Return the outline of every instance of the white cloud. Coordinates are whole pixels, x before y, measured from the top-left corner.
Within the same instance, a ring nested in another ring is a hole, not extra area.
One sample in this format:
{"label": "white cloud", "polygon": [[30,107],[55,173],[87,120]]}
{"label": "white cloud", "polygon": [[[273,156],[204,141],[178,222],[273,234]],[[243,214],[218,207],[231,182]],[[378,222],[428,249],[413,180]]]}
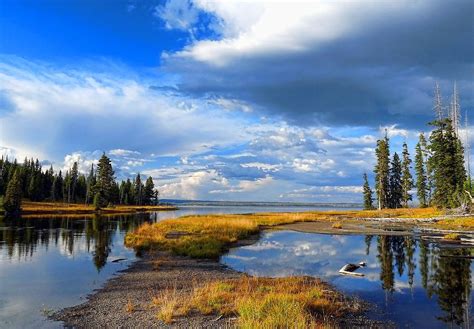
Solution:
{"label": "white cloud", "polygon": [[198,21],[199,15],[199,11],[190,1],[186,0],[167,0],[164,4],[156,7],[155,11],[155,15],[163,20],[167,29],[171,29],[188,30]]}

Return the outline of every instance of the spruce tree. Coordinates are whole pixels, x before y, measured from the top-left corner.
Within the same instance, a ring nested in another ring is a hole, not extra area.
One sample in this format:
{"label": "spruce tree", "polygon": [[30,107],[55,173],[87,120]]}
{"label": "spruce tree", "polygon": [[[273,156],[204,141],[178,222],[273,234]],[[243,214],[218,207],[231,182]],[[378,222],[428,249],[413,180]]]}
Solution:
{"label": "spruce tree", "polygon": [[399,157],[397,153],[394,153],[393,158],[391,163],[390,174],[390,185],[389,202],[390,208],[400,208],[402,205],[403,196],[402,177],[402,165]]}
{"label": "spruce tree", "polygon": [[433,184],[434,188],[433,195],[433,204],[439,207],[446,208],[459,207],[463,194],[463,187],[466,180],[466,173],[464,165],[464,152],[463,147],[452,126],[450,119],[436,120],[432,124],[437,128],[430,134],[430,148],[432,155],[429,160],[429,165],[433,172]]}
{"label": "spruce tree", "polygon": [[114,182],[114,172],[112,167],[111,160],[103,153],[102,157],[99,160],[97,167],[97,181],[95,187],[95,192],[100,194],[101,206],[107,205],[111,200],[111,194]]}
{"label": "spruce tree", "polygon": [[18,169],[16,169],[8,183],[5,195],[3,201],[3,205],[6,215],[9,216],[18,215],[21,210],[22,193],[21,186],[20,173]]}
{"label": "spruce tree", "polygon": [[402,189],[402,203],[403,207],[408,208],[408,202],[412,200],[412,195],[408,192],[413,188],[414,184],[413,182],[413,178],[411,174],[411,164],[412,162],[409,155],[408,148],[406,143],[403,144],[402,159],[402,175],[401,179]]}
{"label": "spruce tree", "polygon": [[364,182],[363,188],[364,202],[364,209],[366,210],[370,210],[374,208],[373,205],[373,193],[370,187],[368,180],[367,174],[365,172],[363,176]]}
{"label": "spruce tree", "polygon": [[149,205],[153,203],[154,193],[154,184],[153,180],[151,176],[149,176],[146,181],[144,189],[144,198],[145,204]]}
{"label": "spruce tree", "polygon": [[142,205],[143,203],[143,194],[144,190],[143,185],[141,181],[141,178],[140,173],[138,173],[135,179],[134,186],[134,194],[135,204],[138,205]]}
{"label": "spruce tree", "polygon": [[428,185],[426,171],[426,165],[424,153],[422,149],[422,139],[424,139],[424,135],[420,133],[419,141],[416,146],[415,163],[416,179],[417,197],[421,208],[422,207],[427,207],[428,203]]}
{"label": "spruce tree", "polygon": [[86,192],[85,203],[88,204],[92,202],[93,202],[94,194],[94,193],[93,189],[96,183],[96,179],[94,171],[94,164],[92,164],[91,167],[89,174],[87,178],[86,183],[87,187],[86,188]]}
{"label": "spruce tree", "polygon": [[389,195],[390,183],[389,179],[390,169],[389,158],[390,154],[389,147],[389,140],[386,134],[385,138],[377,141],[376,154],[376,158],[377,162],[374,170],[375,176],[375,186],[378,204],[378,209],[387,208],[389,205]]}

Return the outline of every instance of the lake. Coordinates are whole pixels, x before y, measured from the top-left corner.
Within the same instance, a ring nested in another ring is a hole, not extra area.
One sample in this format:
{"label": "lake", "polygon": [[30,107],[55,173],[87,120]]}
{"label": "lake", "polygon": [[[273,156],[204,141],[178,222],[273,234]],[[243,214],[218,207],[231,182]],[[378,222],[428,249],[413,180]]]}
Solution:
{"label": "lake", "polygon": [[56,218],[0,220],[0,328],[61,328],[62,324],[46,320],[45,315],[54,310],[81,303],[93,290],[101,287],[107,279],[124,269],[136,260],[134,251],[124,246],[124,237],[127,232],[134,229],[144,222],[155,222],[168,218],[174,218],[184,215],[218,213],[246,213],[276,211],[301,211],[331,208],[306,205],[271,204],[251,205],[239,203],[213,204],[180,205],[180,209],[176,211],[124,216]]}
{"label": "lake", "polygon": [[[474,254],[474,248],[461,248],[424,241],[412,236],[331,235],[324,234],[305,233],[284,230],[264,232],[257,243],[233,249],[226,255],[221,258],[221,262],[236,270],[246,272],[255,276],[281,277],[299,275],[306,275],[318,277],[332,284],[340,290],[368,301],[377,307],[369,313],[370,318],[393,321],[398,327],[415,328],[454,328],[458,327],[469,328],[473,321],[472,310],[474,299],[471,289],[473,278],[474,264],[469,257]],[[338,273],[339,269],[348,263],[357,263],[361,261],[367,262],[367,266],[358,270],[364,277],[345,276]]]}

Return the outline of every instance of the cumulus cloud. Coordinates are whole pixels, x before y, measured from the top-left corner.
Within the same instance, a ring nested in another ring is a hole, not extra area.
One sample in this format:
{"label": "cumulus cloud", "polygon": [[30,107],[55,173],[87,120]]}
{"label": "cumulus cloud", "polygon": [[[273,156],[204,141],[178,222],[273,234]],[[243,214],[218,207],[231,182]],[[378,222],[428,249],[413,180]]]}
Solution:
{"label": "cumulus cloud", "polygon": [[129,72],[110,72],[106,74],[63,68],[52,68],[46,65],[25,61],[18,58],[2,57],[0,64],[0,96],[11,104],[6,112],[0,112],[0,138],[2,146],[14,149],[20,152],[34,144],[35,152],[28,154],[58,159],[66,154],[80,150],[111,150],[110,154],[118,156],[136,156],[138,151],[145,154],[183,154],[197,152],[214,147],[237,142],[242,138],[245,125],[244,121],[199,101],[182,97],[177,98],[149,89],[150,84],[135,77],[131,77]]}
{"label": "cumulus cloud", "polygon": [[456,78],[461,90],[463,106],[472,107],[474,92],[470,74],[474,52],[474,43],[465,41],[471,39],[472,1],[459,0],[454,3],[440,0],[374,2],[370,0],[356,1],[311,1],[295,2],[255,1],[243,4],[237,1],[217,1],[196,0],[192,3],[203,12],[214,16],[218,22],[214,27],[220,38],[196,40],[183,49],[163,55],[166,71],[180,74],[182,78],[178,85],[181,91],[197,95],[211,95],[241,101],[266,113],[280,116],[289,122],[304,125],[323,123],[331,125],[365,125],[374,126],[398,123],[403,127],[420,127],[432,118],[431,95],[435,80],[439,80],[446,91]]}

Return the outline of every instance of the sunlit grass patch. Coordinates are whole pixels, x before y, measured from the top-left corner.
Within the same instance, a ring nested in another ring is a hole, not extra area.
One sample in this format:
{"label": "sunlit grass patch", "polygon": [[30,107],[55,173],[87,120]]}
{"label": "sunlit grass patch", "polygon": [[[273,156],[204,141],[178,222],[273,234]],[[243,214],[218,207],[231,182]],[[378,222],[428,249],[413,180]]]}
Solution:
{"label": "sunlit grass patch", "polygon": [[186,315],[193,311],[205,315],[238,316],[238,326],[244,328],[308,328],[324,322],[326,318],[340,316],[348,312],[357,312],[362,311],[352,304],[347,302],[341,295],[331,290],[317,279],[307,277],[265,278],[242,277],[237,279],[219,280],[206,283],[196,287],[188,294],[177,294],[175,289],[168,290],[153,299],[153,303],[159,309],[158,316],[161,320],[167,323],[172,323],[173,318]]}
{"label": "sunlit grass patch", "polygon": [[392,209],[372,210],[368,210],[360,211],[351,216],[362,218],[421,218],[429,218],[441,216],[445,214],[445,211],[439,209],[433,208],[401,208],[397,209]]}
{"label": "sunlit grass patch", "polygon": [[459,218],[454,218],[444,219],[436,223],[436,226],[445,229],[470,229],[474,228],[474,217],[457,217]]}
{"label": "sunlit grass patch", "polygon": [[455,233],[450,233],[443,236],[444,241],[445,240],[450,240],[457,241],[461,239],[459,234]]}

